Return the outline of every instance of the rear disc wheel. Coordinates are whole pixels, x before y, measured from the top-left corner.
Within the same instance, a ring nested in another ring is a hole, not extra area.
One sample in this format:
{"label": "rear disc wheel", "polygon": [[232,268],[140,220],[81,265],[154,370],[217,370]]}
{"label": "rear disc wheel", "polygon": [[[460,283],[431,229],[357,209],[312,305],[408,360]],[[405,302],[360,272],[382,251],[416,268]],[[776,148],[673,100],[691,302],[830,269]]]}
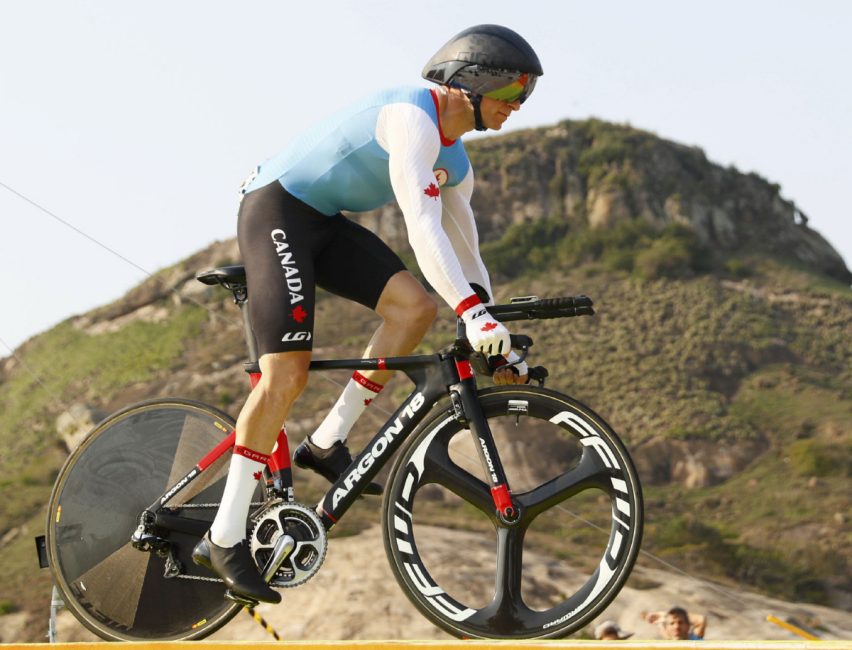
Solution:
{"label": "rear disc wheel", "polygon": [[[46,534],[48,558],[55,582],[68,609],[90,630],[106,640],[138,641],[195,639],[205,637],[229,621],[242,607],[224,598],[224,586],[210,572],[194,565],[190,555],[199,538],[172,530],[164,534],[184,576],[164,578],[165,560],[153,553],[138,551],[129,543],[141,512],[185,474],[235,427],[232,417],[210,406],[187,400],[165,399],[138,403],[114,414],[101,422],[69,457],[60,472],[50,498]],[[228,466],[226,454],[165,505],[175,508],[175,514],[212,523],[223,492]]]}

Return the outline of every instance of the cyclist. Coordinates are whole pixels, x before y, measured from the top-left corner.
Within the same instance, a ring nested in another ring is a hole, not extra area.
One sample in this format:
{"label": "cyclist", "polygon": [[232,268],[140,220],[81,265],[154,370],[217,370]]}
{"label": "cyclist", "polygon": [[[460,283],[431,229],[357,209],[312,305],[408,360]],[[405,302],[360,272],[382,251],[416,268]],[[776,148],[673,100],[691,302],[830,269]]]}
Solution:
{"label": "cyclist", "polygon": [[[251,292],[248,306],[257,342],[262,379],[251,393],[237,420],[237,439],[220,507],[209,531],[195,549],[192,559],[218,573],[232,592],[260,601],[280,602],[280,594],[264,583],[249,554],[245,526],[253,490],[288,412],[306,384],[311,355],[316,285],[375,310],[383,320],[365,350],[365,357],[384,357],[410,354],[436,317],[437,304],[397,257],[376,235],[343,216],[340,211],[368,211],[396,199],[403,213],[410,242],[425,278],[465,322],[470,345],[487,355],[505,355],[513,362],[508,330],[487,311],[492,299],[489,277],[478,250],[478,238],[470,203],[474,177],[460,137],[471,130],[499,129],[531,94],[543,68],[531,46],[513,30],[497,25],[476,25],[457,34],[427,62],[422,76],[438,85],[433,88],[397,88],[373,95],[307,132],[280,154],[263,164],[244,184],[238,222],[238,239]],[[335,480],[352,459],[344,441],[352,425],[390,377],[388,370],[354,374],[326,421],[294,452],[295,463]],[[526,379],[526,365],[518,364],[513,372],[496,373],[496,383],[523,383]]]}

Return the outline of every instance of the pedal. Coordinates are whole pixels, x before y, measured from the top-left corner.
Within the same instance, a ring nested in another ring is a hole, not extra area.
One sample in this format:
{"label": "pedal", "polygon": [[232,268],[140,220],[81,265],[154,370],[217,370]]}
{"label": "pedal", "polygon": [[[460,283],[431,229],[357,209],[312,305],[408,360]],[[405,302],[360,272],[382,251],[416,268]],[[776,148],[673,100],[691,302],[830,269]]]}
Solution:
{"label": "pedal", "polygon": [[229,589],[224,593],[225,598],[242,605],[251,608],[257,607],[259,605],[259,601],[249,598],[240,594],[234,593]]}

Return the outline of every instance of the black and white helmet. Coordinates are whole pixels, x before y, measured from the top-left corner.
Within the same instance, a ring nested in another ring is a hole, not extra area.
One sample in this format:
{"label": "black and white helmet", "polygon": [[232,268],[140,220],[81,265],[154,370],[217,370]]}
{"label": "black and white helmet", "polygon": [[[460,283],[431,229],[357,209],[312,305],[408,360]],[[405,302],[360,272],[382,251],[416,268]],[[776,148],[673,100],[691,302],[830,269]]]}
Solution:
{"label": "black and white helmet", "polygon": [[537,78],[543,74],[541,63],[531,46],[518,34],[512,30],[498,25],[485,24],[468,28],[450,39],[429,61],[424,68],[422,74],[425,79],[441,84],[459,88],[473,95],[484,96],[508,102],[525,101],[533,91]]}

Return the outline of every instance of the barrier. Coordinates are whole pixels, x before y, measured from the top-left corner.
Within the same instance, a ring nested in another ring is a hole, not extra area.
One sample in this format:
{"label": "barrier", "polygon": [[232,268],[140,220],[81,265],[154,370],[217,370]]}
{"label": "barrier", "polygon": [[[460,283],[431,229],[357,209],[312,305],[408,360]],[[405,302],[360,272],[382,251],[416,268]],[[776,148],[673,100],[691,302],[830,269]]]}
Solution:
{"label": "barrier", "polygon": [[[249,648],[283,646],[290,650],[328,650],[347,648],[358,650],[506,650],[540,650],[544,649],[583,650],[614,649],[631,650],[849,650],[852,646],[852,641],[812,641],[804,640],[782,641],[751,641],[709,640],[686,642],[664,641],[604,641],[582,640],[527,641],[345,641],[312,642],[289,641],[256,642],[180,642],[122,643],[121,648],[152,650],[245,650]],[[117,646],[103,642],[87,642],[83,643],[64,643],[4,644],[1,650],[106,650]]]}

